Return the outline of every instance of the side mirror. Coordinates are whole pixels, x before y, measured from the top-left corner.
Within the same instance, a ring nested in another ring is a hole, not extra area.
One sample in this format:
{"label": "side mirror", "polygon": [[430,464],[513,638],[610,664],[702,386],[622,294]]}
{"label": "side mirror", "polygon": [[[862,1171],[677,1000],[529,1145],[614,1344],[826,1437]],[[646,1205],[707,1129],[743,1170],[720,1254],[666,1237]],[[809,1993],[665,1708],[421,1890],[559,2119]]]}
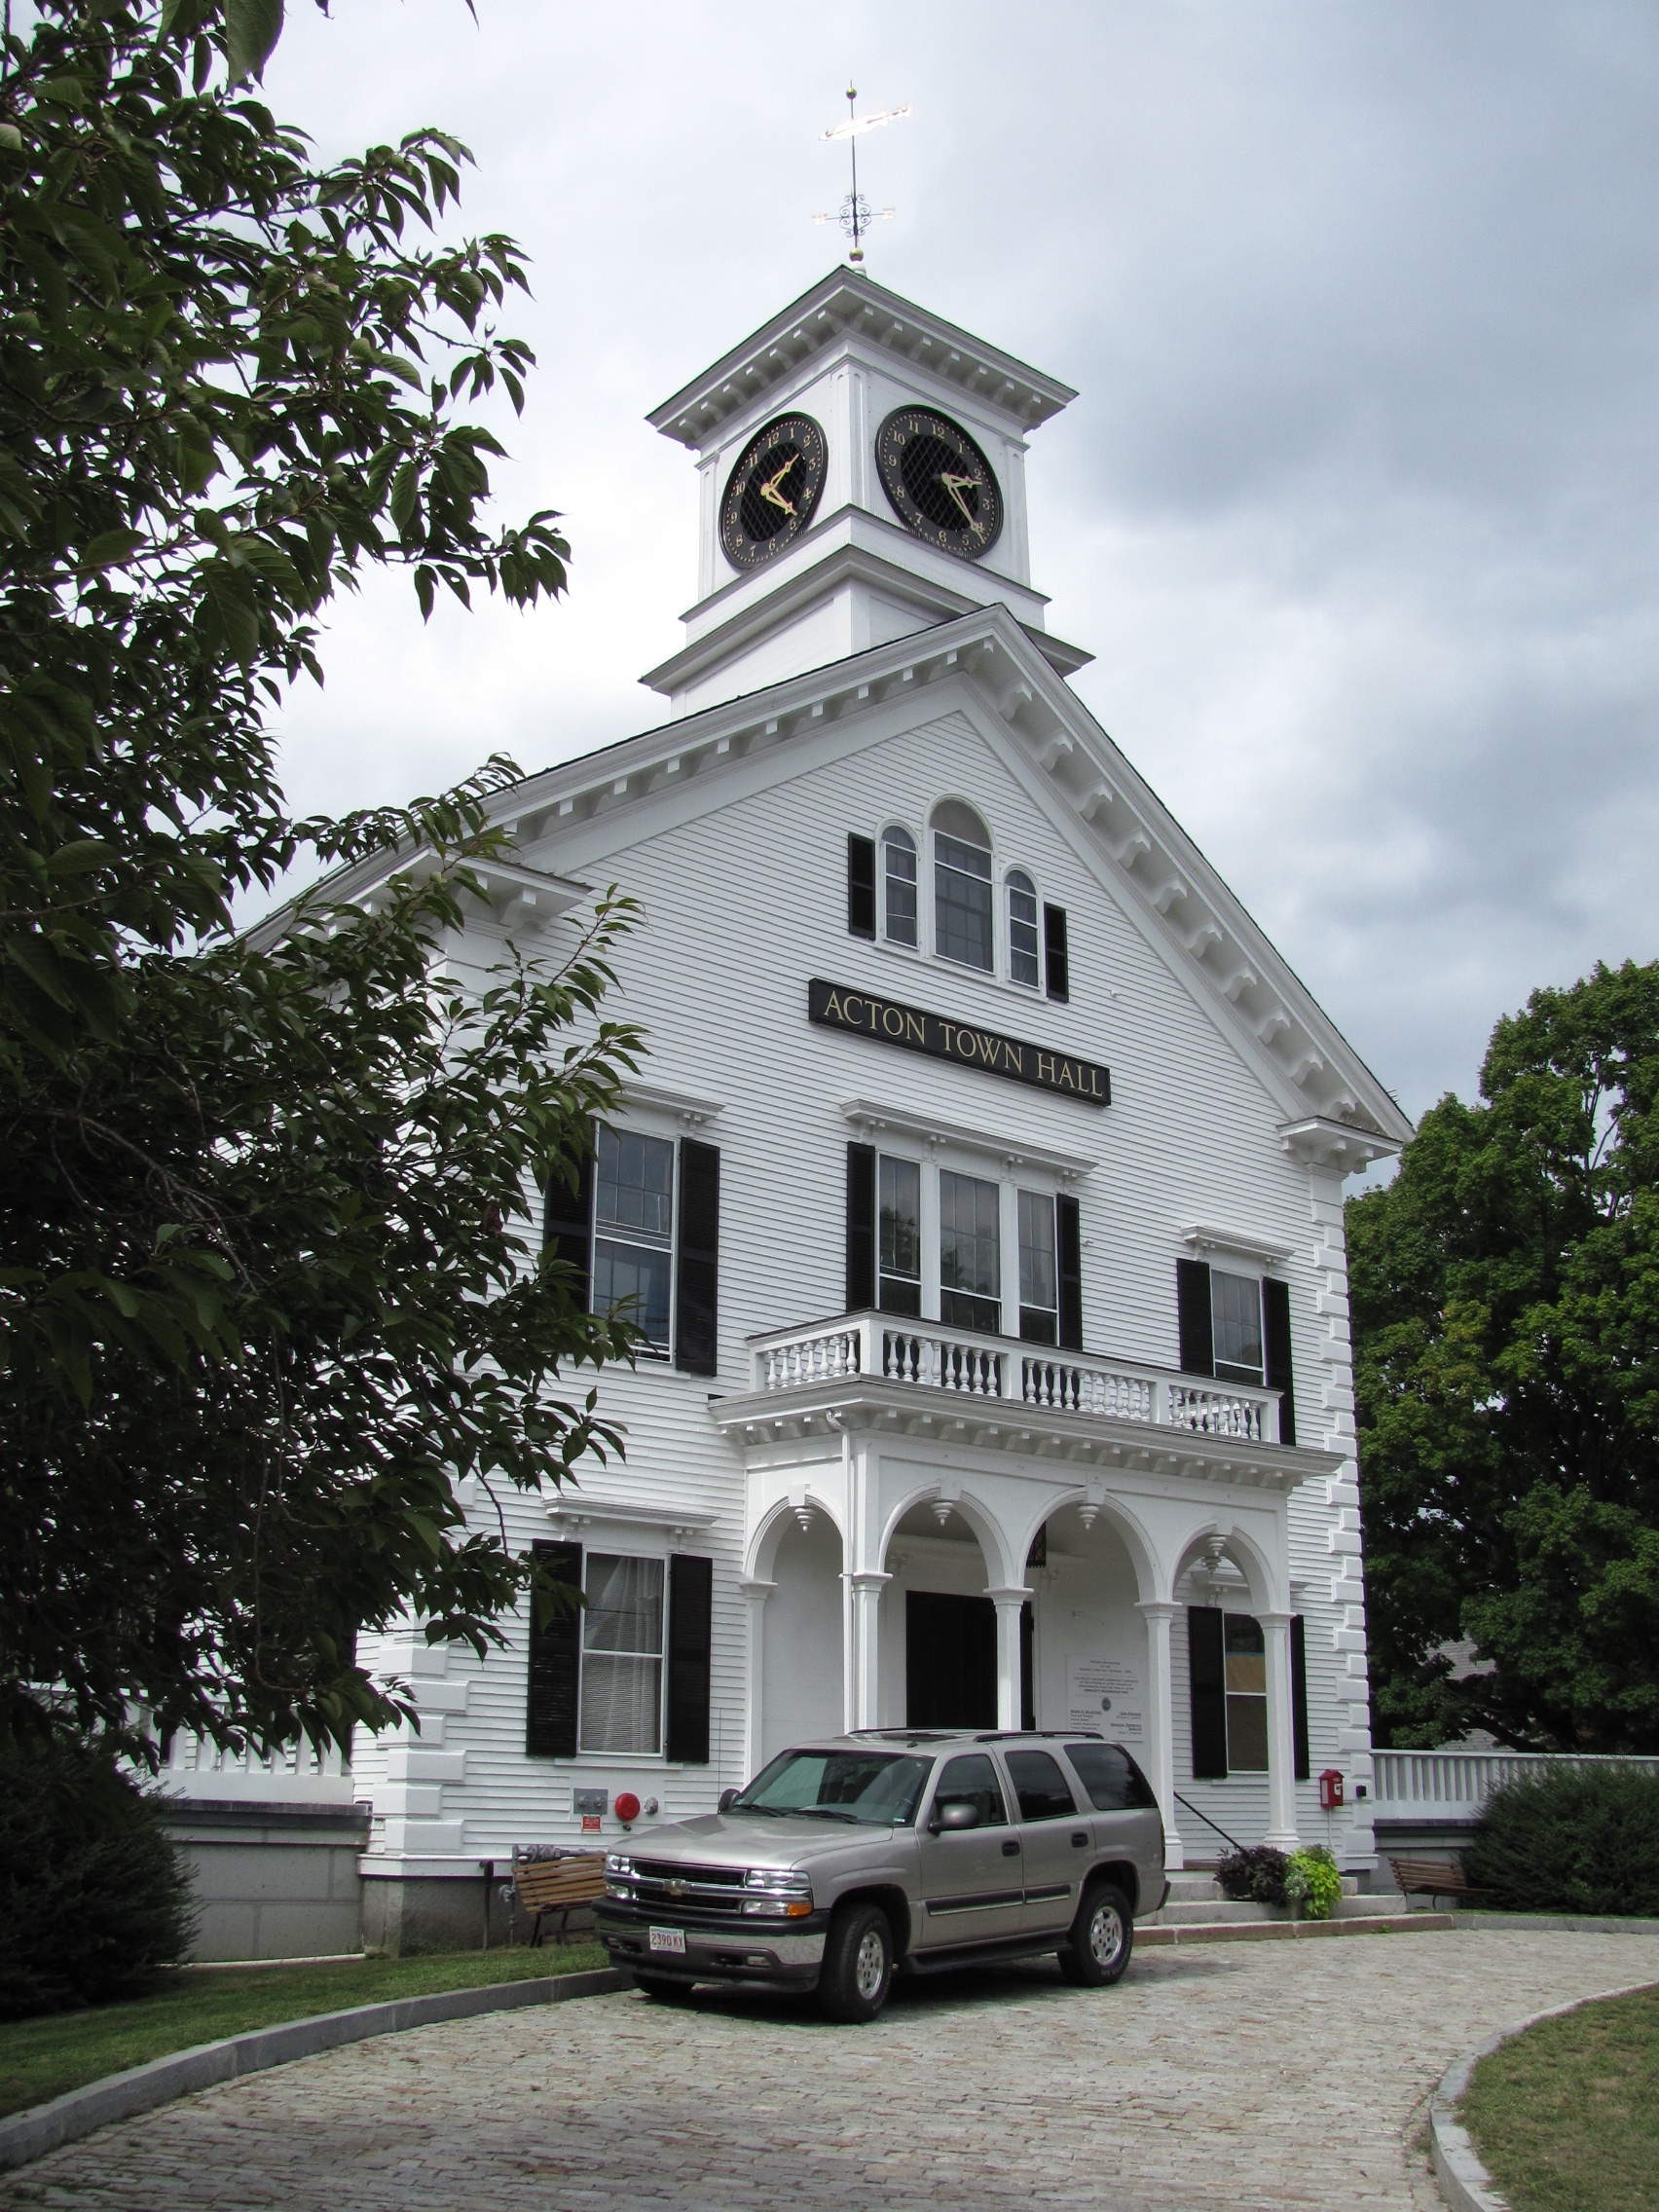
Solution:
{"label": "side mirror", "polygon": [[722,1814],[726,1812],[737,1798],[739,1791],[734,1788],[727,1788],[720,1792],[718,1802],[718,1811]]}
{"label": "side mirror", "polygon": [[937,1808],[930,1825],[930,1832],[955,1832],[976,1828],[982,1825],[978,1807],[969,1800],[952,1800]]}

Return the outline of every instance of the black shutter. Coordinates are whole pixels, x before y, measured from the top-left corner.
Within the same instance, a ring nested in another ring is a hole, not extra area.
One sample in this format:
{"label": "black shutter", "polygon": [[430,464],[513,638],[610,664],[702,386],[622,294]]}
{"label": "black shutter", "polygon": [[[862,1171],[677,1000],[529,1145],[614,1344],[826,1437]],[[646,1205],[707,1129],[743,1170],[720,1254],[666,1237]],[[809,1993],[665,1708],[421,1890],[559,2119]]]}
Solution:
{"label": "black shutter", "polygon": [[1279,1442],[1295,1446],[1296,1436],[1289,1287],[1285,1282],[1266,1278],[1262,1284],[1267,1386],[1280,1391]]}
{"label": "black shutter", "polygon": [[676,1262],[675,1365],[682,1372],[713,1377],[718,1370],[718,1292],[719,1215],[719,1150],[687,1138],[681,1143],[679,1216]]}
{"label": "black shutter", "polygon": [[1044,910],[1045,971],[1047,996],[1053,1001],[1064,1003],[1069,1001],[1069,966],[1067,921],[1065,909],[1045,903]]}
{"label": "black shutter", "polygon": [[876,936],[876,850],[874,839],[849,833],[847,840],[847,926],[850,934],[871,940]]}
{"label": "black shutter", "polygon": [[1061,1347],[1081,1349],[1083,1346],[1080,1201],[1073,1196],[1056,1196],[1056,1247],[1058,1289],[1058,1341]]}
{"label": "black shutter", "polygon": [[1036,1732],[1034,1655],[1034,1613],[1032,1602],[1028,1600],[1022,1604],[1020,1619],[1021,1728],[1026,1731]]}
{"label": "black shutter", "polygon": [[1193,1773],[1196,1778],[1219,1778],[1227,1775],[1226,1707],[1223,1613],[1219,1607],[1188,1607],[1189,1669]]}
{"label": "black shutter", "polygon": [[1180,1369],[1187,1374],[1211,1376],[1214,1372],[1213,1334],[1209,1266],[1204,1262],[1184,1259],[1176,1261]]}
{"label": "black shutter", "polygon": [[666,1755],[671,1761],[700,1765],[709,1763],[712,1639],[712,1560],[701,1556],[675,1554],[670,1561],[668,1625],[668,1707]]}
{"label": "black shutter", "polygon": [[877,1304],[875,1227],[876,1201],[876,1148],[861,1143],[849,1143],[846,1149],[845,1310],[851,1313],[874,1309]]}
{"label": "black shutter", "polygon": [[1292,1706],[1295,1778],[1302,1782],[1310,1778],[1305,1624],[1304,1617],[1298,1614],[1291,1617],[1291,1639]]}
{"label": "black shutter", "polygon": [[591,1304],[591,1231],[593,1204],[594,1159],[591,1144],[572,1164],[575,1176],[574,1189],[556,1173],[550,1180],[546,1195],[543,1241],[544,1253],[567,1264],[578,1278],[571,1283],[571,1296],[584,1311]]}
{"label": "black shutter", "polygon": [[[577,1752],[581,1612],[578,1606],[555,1616],[543,1626],[538,1622],[536,1599],[532,1593],[526,1719],[526,1752],[531,1755],[572,1757]],[[579,1592],[582,1581],[582,1546],[565,1541],[535,1541],[531,1547],[533,1556],[553,1579]]]}

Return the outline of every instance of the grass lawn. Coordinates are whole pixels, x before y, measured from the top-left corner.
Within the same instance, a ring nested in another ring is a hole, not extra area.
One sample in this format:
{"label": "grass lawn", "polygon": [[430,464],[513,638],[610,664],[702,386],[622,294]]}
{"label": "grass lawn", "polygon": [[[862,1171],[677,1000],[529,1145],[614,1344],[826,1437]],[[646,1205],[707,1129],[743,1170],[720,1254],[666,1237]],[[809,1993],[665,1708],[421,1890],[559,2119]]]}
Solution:
{"label": "grass lawn", "polygon": [[0,2023],[0,2116],[50,2100],[71,2089],[172,2052],[242,2032],[315,2014],[410,1996],[601,1968],[608,1963],[600,1944],[572,1944],[355,1960],[314,1967],[181,1970],[159,1991],[143,1999],[69,2013]]}
{"label": "grass lawn", "polygon": [[1515,2212],[1659,2212],[1659,1985],[1622,1998],[1601,2001],[1556,2020],[1542,2022],[1480,2062],[1459,2114],[1489,2170]]}

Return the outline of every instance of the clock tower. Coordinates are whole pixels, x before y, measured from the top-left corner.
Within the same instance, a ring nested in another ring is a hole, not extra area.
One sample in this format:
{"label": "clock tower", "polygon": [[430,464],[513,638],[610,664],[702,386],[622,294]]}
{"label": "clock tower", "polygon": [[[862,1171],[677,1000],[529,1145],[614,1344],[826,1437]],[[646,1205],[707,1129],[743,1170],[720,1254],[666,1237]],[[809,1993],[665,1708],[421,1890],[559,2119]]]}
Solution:
{"label": "clock tower", "polygon": [[685,645],[643,680],[687,715],[999,602],[1007,606],[1058,674],[1069,675],[1091,656],[1045,634],[1046,598],[1031,585],[1023,473],[1028,435],[1075,397],[1074,390],[848,269],[838,269],[654,411],[648,421],[696,455],[702,485],[698,599],[684,617]]}

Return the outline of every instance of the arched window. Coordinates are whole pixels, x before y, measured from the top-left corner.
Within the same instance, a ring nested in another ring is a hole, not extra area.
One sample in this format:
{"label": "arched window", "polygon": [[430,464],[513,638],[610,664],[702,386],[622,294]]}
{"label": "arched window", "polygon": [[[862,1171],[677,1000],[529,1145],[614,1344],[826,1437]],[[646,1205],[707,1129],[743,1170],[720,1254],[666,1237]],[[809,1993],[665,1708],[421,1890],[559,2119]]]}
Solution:
{"label": "arched window", "polygon": [[882,837],[884,891],[885,934],[889,941],[914,947],[917,943],[917,856],[914,840],[903,827],[890,826]]}
{"label": "arched window", "polygon": [[936,807],[932,819],[935,851],[936,950],[940,955],[989,973],[994,969],[990,834],[979,817],[961,801],[947,800]]}
{"label": "arched window", "polygon": [[1010,870],[1006,878],[1008,908],[1010,974],[1012,981],[1034,988],[1039,987],[1040,977],[1037,898],[1033,881],[1025,871]]}

